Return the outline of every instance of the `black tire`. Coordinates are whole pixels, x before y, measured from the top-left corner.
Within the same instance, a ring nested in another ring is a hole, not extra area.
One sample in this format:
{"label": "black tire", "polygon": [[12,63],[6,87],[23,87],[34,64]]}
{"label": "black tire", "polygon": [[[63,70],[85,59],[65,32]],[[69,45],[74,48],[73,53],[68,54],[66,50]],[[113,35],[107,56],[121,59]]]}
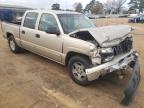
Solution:
{"label": "black tire", "polygon": [[86,75],[86,78],[83,80],[78,80],[75,76],[72,70],[73,70],[73,66],[75,63],[79,63],[83,64],[84,68],[85,69],[90,68],[92,65],[90,61],[87,57],[83,56],[74,56],[71,58],[70,59],[68,63],[68,69],[70,76],[74,82],[75,82],[80,85],[85,86],[89,85],[90,84],[90,80],[89,82]]}
{"label": "black tire", "polygon": [[[10,50],[14,53],[20,53],[22,49],[18,46],[12,34],[8,39],[8,42]],[[14,46],[12,48],[12,42]]]}

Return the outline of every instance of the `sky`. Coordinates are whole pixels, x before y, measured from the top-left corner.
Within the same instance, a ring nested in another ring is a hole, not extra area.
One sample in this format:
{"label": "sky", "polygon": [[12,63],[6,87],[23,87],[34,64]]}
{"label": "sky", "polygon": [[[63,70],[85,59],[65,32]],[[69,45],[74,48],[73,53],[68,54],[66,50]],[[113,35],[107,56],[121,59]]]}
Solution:
{"label": "sky", "polygon": [[[52,4],[55,3],[59,3],[60,4],[62,9],[72,9],[73,8],[73,4],[77,2],[81,2],[84,7],[87,5],[85,4],[87,4],[92,0],[0,0],[0,3],[5,4],[19,5],[24,6],[35,8],[43,8],[50,9]],[[105,1],[107,0],[105,0],[98,0],[102,2]]]}
{"label": "sky", "polygon": [[[50,9],[52,4],[55,3],[59,3],[61,7],[61,9],[73,9],[73,4],[77,2],[81,2],[84,8],[86,5],[87,4],[92,0],[0,0],[0,4],[8,4],[17,5],[24,6],[28,7],[42,9],[40,8]],[[99,0],[97,1],[103,2],[107,1],[105,0]]]}

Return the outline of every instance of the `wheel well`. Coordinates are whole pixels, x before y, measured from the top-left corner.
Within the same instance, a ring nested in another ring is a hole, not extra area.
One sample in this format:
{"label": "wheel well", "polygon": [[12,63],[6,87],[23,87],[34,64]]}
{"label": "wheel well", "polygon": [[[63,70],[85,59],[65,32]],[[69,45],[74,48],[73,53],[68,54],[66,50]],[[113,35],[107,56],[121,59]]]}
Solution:
{"label": "wheel well", "polygon": [[7,33],[6,36],[7,34],[7,39],[14,34],[7,32]]}
{"label": "wheel well", "polygon": [[69,61],[71,57],[75,56],[79,56],[86,57],[89,61],[90,59],[88,55],[87,55],[74,52],[69,52],[66,57],[65,63],[67,67]]}

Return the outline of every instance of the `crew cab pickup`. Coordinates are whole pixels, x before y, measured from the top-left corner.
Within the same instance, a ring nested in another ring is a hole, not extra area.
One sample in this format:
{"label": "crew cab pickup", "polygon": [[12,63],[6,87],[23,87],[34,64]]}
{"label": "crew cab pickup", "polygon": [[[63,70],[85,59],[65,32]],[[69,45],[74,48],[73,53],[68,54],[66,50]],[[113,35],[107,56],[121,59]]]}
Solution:
{"label": "crew cab pickup", "polygon": [[91,82],[99,78],[100,77],[112,72],[124,72],[120,70],[126,70],[131,67],[132,71],[132,76],[127,88],[124,93],[125,93],[125,97],[122,102],[126,105],[129,103],[139,83],[140,79],[140,69],[138,61],[138,56],[137,52],[133,48],[133,40],[131,32],[133,28],[127,25],[108,26],[102,27],[97,27],[84,15],[80,13],[75,12],[59,11],[48,10],[44,11],[36,10],[32,10],[30,11],[26,11],[22,19],[22,23],[10,23],[2,22],[2,27],[3,37],[8,40],[9,47],[11,51],[15,54],[21,52],[22,48],[32,52],[49,59],[61,64],[67,66],[69,74],[73,81],[80,85],[87,85]]}
{"label": "crew cab pickup", "polygon": [[[32,52],[59,63],[68,67],[68,70],[72,80],[81,85],[87,85],[91,82],[106,74],[113,72],[118,72],[121,70],[125,70],[129,67],[133,69],[134,74],[129,84],[128,90],[131,86],[133,84],[132,88],[133,88],[132,94],[137,86],[140,78],[138,62],[138,56],[137,52],[133,50],[133,39],[131,33],[132,27],[125,25],[110,26],[100,27],[96,27],[87,17],[80,13],[74,12],[58,11],[46,10],[48,11],[30,10],[32,11],[27,11],[22,19],[21,25],[2,22],[2,27],[3,35],[8,41],[10,49],[13,53],[20,53],[21,49],[25,49]],[[125,93],[126,98],[128,98],[127,93]]]}

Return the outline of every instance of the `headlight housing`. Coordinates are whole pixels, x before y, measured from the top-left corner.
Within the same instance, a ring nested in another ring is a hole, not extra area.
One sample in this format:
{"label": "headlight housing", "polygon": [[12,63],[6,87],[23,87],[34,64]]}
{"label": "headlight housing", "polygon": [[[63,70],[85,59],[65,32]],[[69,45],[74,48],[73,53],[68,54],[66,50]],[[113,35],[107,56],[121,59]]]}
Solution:
{"label": "headlight housing", "polygon": [[100,52],[102,62],[101,60],[102,64],[103,63],[111,61],[114,57],[114,52],[113,48],[102,48]]}

